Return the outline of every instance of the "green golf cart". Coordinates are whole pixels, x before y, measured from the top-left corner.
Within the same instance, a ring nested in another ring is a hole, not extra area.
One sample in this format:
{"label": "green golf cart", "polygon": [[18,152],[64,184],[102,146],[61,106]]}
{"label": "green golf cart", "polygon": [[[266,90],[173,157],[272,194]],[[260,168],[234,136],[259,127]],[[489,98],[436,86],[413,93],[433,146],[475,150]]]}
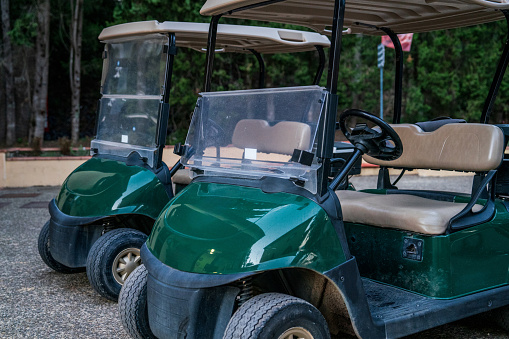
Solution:
{"label": "green golf cart", "polygon": [[[126,278],[140,263],[140,248],[151,231],[155,219],[174,195],[171,178],[181,167],[180,161],[170,169],[162,162],[169,114],[169,100],[173,62],[177,46],[206,52],[209,24],[195,23],[146,21],[123,24],[104,29],[99,38],[105,45],[103,71],[97,125],[97,134],[91,145],[92,158],[72,172],[64,182],[58,196],[49,203],[50,219],[41,230],[38,243],[39,252],[44,262],[56,272],[71,273],[86,270],[91,284],[98,293],[115,301]],[[219,25],[215,52],[253,53],[260,64],[259,85],[264,87],[264,64],[261,54],[318,51],[321,57],[316,76],[318,82],[324,67],[324,49],[330,45],[328,38],[317,33],[272,28]],[[178,184],[186,185],[182,179]]]}
{"label": "green golf cart", "polygon": [[[208,50],[214,50],[215,28],[221,16],[301,25],[332,34],[327,86],[323,88],[317,86],[200,93],[181,159],[194,176],[192,182],[164,208],[140,254],[144,264],[137,268],[122,287],[118,306],[124,327],[134,337],[185,338],[331,338],[349,332],[363,338],[398,338],[490,310],[509,331],[509,216],[507,162],[503,155],[507,142],[507,125],[488,125],[493,104],[509,59],[509,40],[504,47],[479,123],[462,123],[448,119],[417,124],[390,124],[362,110],[347,109],[337,118],[337,89],[342,35],[350,32],[376,35],[441,30],[509,19],[509,4],[501,0],[409,1],[335,0],[308,2],[297,0],[208,0],[200,13],[212,16]],[[472,194],[425,190],[399,190],[388,179],[387,168],[472,172]],[[377,187],[363,191],[340,189],[351,167],[360,156],[381,168]],[[329,180],[336,122],[356,150],[334,178]],[[205,83],[209,82],[214,55],[209,51]]]}

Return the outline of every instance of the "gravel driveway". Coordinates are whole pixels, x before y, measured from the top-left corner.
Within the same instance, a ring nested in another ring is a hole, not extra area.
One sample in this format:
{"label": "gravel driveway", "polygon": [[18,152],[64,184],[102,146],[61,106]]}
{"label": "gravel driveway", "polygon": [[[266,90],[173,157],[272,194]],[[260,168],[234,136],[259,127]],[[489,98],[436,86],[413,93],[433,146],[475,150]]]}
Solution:
{"label": "gravel driveway", "polygon": [[[117,315],[117,304],[106,300],[96,294],[89,284],[85,273],[66,275],[57,273],[48,268],[40,259],[37,249],[37,237],[42,226],[49,218],[47,203],[58,194],[59,187],[33,187],[29,188],[0,189],[0,247],[3,263],[0,272],[0,338],[127,338]],[[485,315],[473,317],[412,336],[412,338],[509,338]],[[401,182],[401,188],[424,187],[430,188],[448,183],[443,189],[468,192],[471,184],[467,178],[458,177],[442,179],[407,176]],[[357,188],[373,187],[376,182],[376,177],[360,177],[352,179]]]}
{"label": "gravel driveway", "polygon": [[48,268],[39,257],[37,246],[37,238],[42,225],[49,219],[48,202],[57,195],[59,187],[34,187],[18,189],[0,189],[0,246],[3,262],[0,272],[0,338],[127,338],[117,315],[116,303],[105,300],[96,293],[89,284],[86,273],[66,275],[57,273]]}

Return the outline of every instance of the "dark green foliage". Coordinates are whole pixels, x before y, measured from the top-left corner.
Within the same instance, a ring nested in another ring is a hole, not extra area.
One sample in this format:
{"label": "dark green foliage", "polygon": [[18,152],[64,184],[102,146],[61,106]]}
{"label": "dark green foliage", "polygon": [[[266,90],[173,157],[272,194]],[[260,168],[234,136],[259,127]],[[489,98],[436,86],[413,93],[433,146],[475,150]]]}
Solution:
{"label": "dark green foliage", "polygon": [[186,0],[175,1],[165,0],[123,0],[117,2],[113,13],[112,20],[107,23],[110,25],[134,21],[154,20],[163,21],[181,21],[208,22],[209,18],[200,15],[199,11],[203,3]]}
{"label": "dark green foliage", "polygon": [[[420,120],[441,116],[449,116],[457,118],[464,118],[471,122],[479,121],[487,94],[489,90],[506,37],[506,22],[497,22],[474,27],[415,35],[411,54],[413,58],[412,62],[407,63],[408,86],[405,88],[408,92],[405,115],[407,121]],[[507,109],[506,96],[508,85],[507,80],[502,83],[492,115],[491,122],[502,122],[506,119]]]}
{"label": "dark green foliage", "polygon": [[[411,52],[404,52],[404,68],[402,122],[412,122],[426,120],[441,116],[464,118],[473,123],[479,120],[497,63],[506,38],[506,22],[501,21],[484,25],[447,31],[415,34]],[[94,135],[96,106],[99,95],[102,63],[101,54],[103,46],[96,38],[104,27],[125,22],[146,20],[210,22],[210,18],[199,15],[199,10],[203,3],[186,0],[129,0],[113,1],[87,0],[85,4],[83,32],[81,137]],[[376,66],[377,45],[381,37],[344,35],[340,66],[339,111],[349,108],[357,108],[379,114],[379,70]],[[49,100],[49,138],[55,139],[70,134],[70,97],[68,67],[69,60],[68,43],[70,12],[69,2],[65,0],[51,0],[52,19],[51,24],[51,52]],[[203,90],[205,54],[180,48],[175,61],[170,101],[171,111],[168,132],[170,142],[182,141],[190,121],[198,93]],[[311,84],[318,64],[317,54],[313,52],[282,55],[264,55],[266,66],[266,87],[305,85]],[[258,65],[255,57],[249,54],[217,54],[212,81],[212,91],[254,88],[258,87]],[[23,2],[11,2],[12,37],[15,44],[29,46],[33,43],[36,30],[36,3],[31,0]],[[384,72],[384,116],[386,121],[392,121],[394,98],[394,51],[386,48],[386,60]],[[506,79],[501,86],[490,121],[500,123],[508,121],[509,105],[507,98],[509,83]],[[223,18],[220,23],[258,25],[309,30],[301,27]],[[325,87],[327,72],[326,68],[320,84]]]}
{"label": "dark green foliage", "polygon": [[27,12],[22,13],[14,22],[13,26],[9,34],[11,38],[13,43],[18,45],[33,46],[33,41],[37,35],[37,21],[36,14],[31,7]]}

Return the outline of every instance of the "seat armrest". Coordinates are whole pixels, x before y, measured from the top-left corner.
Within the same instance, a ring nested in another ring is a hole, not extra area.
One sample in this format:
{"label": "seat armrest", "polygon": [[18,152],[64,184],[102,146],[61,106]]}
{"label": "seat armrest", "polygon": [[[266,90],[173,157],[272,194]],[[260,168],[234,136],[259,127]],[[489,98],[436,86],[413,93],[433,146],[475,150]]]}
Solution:
{"label": "seat armrest", "polygon": [[[480,224],[492,219],[495,213],[495,196],[493,180],[497,171],[495,170],[490,170],[486,175],[480,184],[479,184],[476,192],[472,194],[470,202],[465,207],[465,208],[449,220],[448,231],[449,233]],[[488,185],[488,198],[485,205],[480,211],[474,212],[473,209],[479,199],[484,192]]]}

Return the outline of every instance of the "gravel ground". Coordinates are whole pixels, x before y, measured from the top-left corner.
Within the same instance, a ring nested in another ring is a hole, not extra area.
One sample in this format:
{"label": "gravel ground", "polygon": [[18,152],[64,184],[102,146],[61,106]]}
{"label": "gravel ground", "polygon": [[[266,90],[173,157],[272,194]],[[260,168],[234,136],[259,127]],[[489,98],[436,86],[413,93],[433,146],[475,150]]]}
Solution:
{"label": "gravel ground", "polygon": [[[37,240],[41,227],[49,218],[47,204],[58,192],[59,187],[34,187],[18,189],[0,189],[0,247],[4,260],[3,268],[0,272],[0,338],[128,338],[118,318],[116,303],[103,299],[91,287],[85,273],[67,275],[56,273],[46,266],[40,258],[37,248]],[[37,195],[30,197],[4,198],[14,194]]]}
{"label": "gravel ground", "polygon": [[[40,259],[37,249],[37,239],[40,229],[49,217],[47,204],[57,193],[60,187],[32,187],[30,188],[0,189],[0,249],[4,259],[3,268],[0,272],[0,338],[128,338],[118,318],[116,303],[105,300],[96,293],[89,284],[85,273],[66,275],[57,273],[48,268]],[[443,326],[412,336],[412,338],[509,338],[485,314]],[[466,192],[470,191],[470,182],[468,178],[458,177],[443,179],[409,176],[404,177],[399,186],[403,188],[421,188],[451,190]],[[352,181],[358,189],[375,187],[376,177],[355,177]],[[25,195],[22,197],[9,197],[17,194]]]}

